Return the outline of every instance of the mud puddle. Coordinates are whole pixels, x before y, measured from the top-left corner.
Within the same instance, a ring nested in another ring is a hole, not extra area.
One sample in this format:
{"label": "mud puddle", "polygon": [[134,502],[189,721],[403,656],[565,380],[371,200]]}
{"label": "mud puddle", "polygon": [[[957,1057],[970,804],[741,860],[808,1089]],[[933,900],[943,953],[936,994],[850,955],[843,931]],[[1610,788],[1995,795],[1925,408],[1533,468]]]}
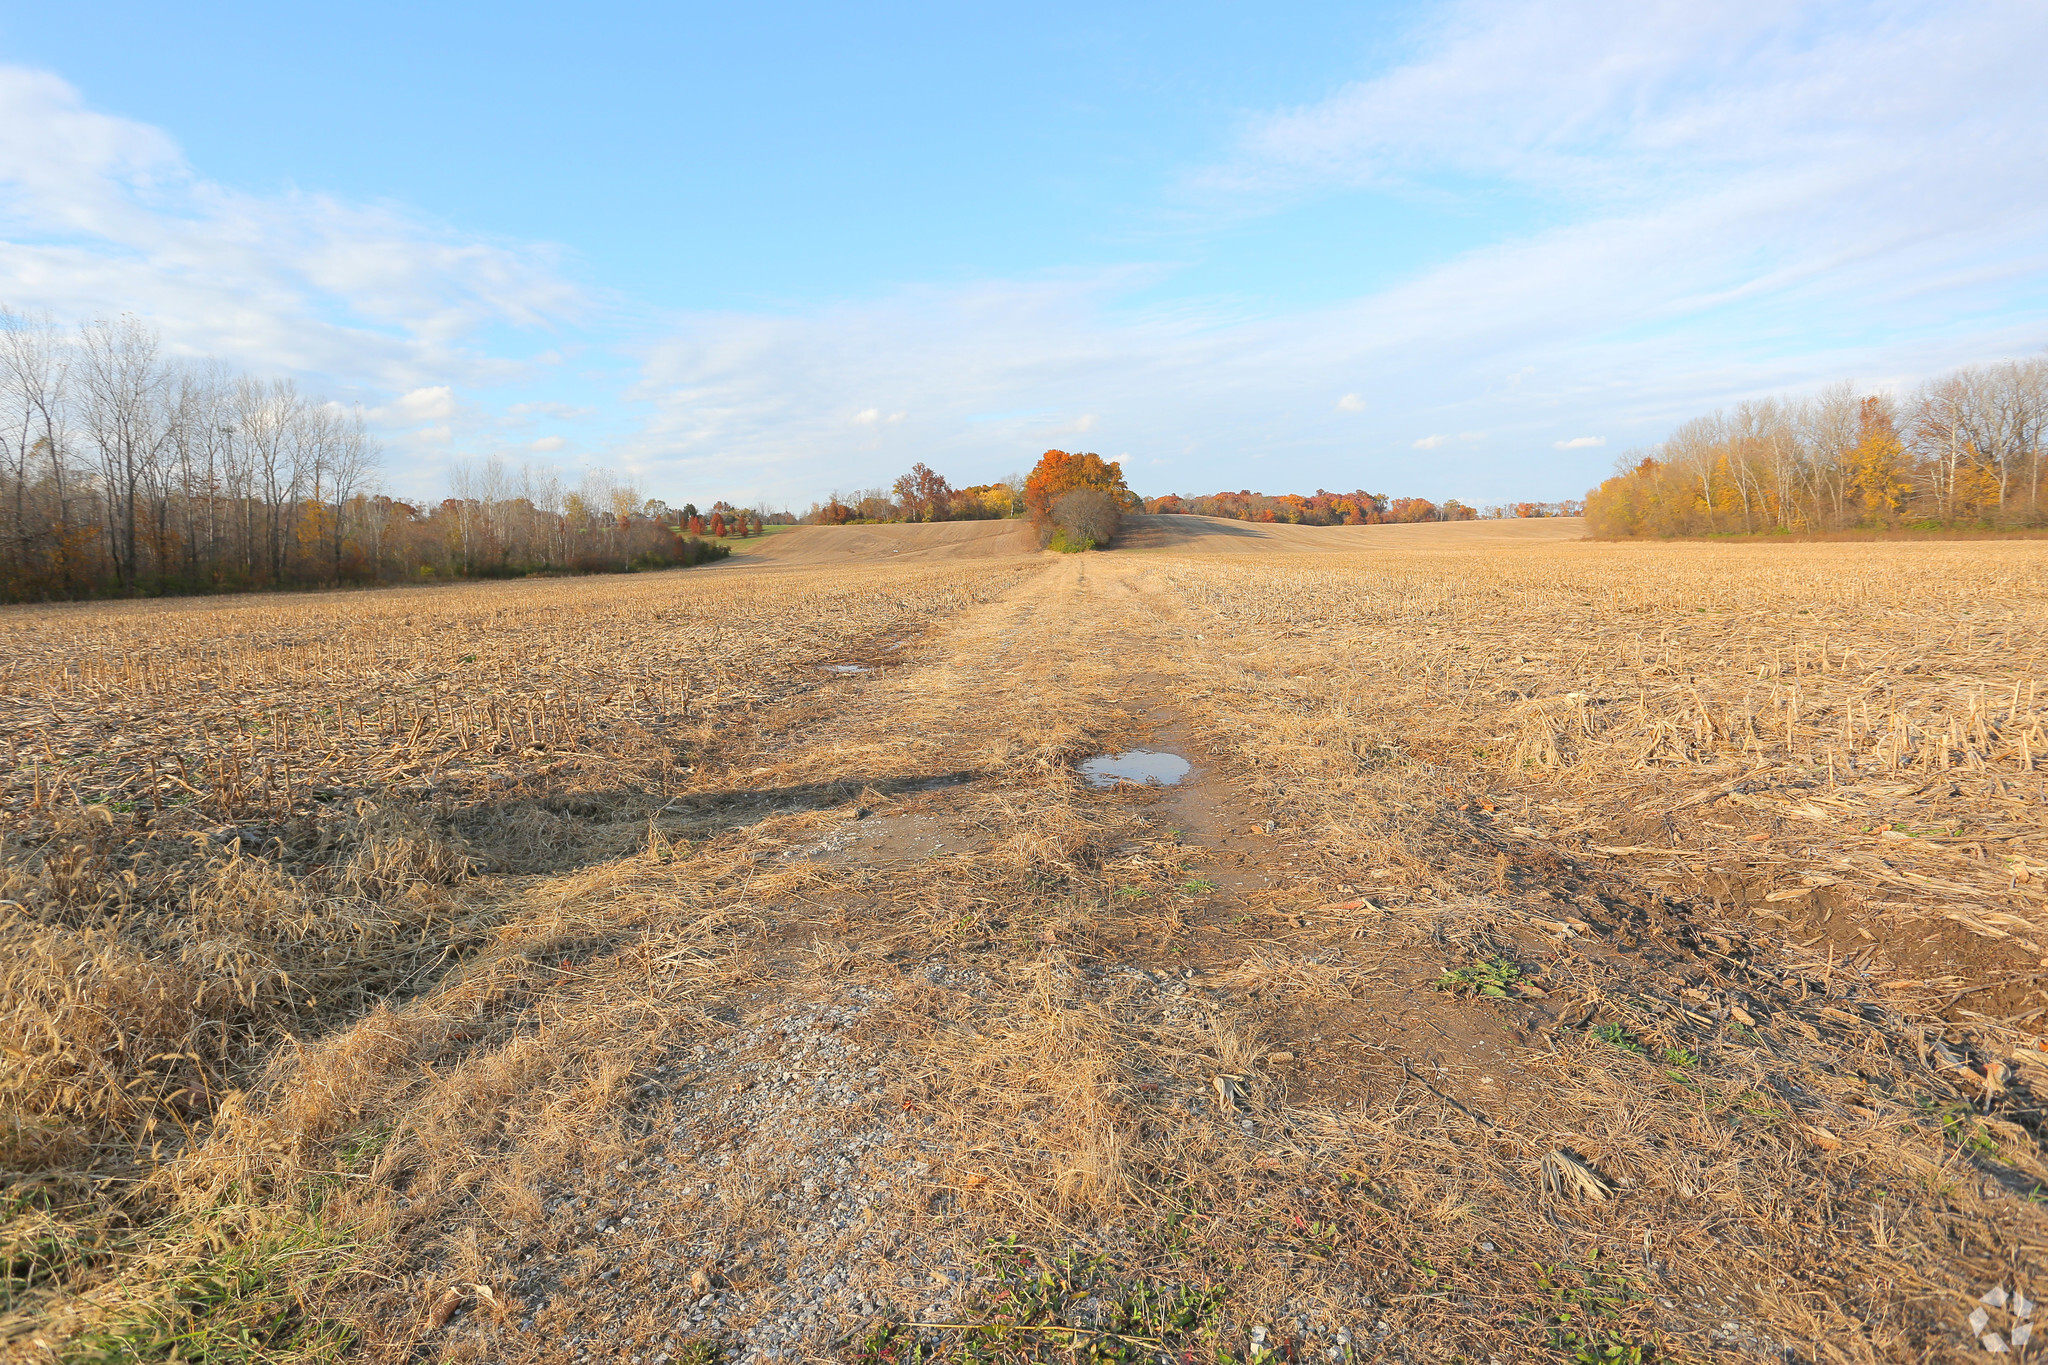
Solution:
{"label": "mud puddle", "polygon": [[1079,763],[1078,770],[1094,788],[1105,789],[1126,782],[1144,786],[1174,786],[1183,781],[1193,769],[1187,758],[1171,752],[1140,749],[1134,749],[1118,753],[1098,755]]}

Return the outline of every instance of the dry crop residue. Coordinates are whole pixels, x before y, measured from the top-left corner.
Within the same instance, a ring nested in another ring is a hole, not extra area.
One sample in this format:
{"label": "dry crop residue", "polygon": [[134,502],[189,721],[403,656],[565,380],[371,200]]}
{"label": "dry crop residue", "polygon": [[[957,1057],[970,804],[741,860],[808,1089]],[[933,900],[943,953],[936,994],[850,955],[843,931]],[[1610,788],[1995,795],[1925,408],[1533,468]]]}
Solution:
{"label": "dry crop residue", "polygon": [[[2040,675],[2046,555],[2037,546],[1614,546],[1373,540],[1368,551],[1208,555],[1188,536],[1157,552],[924,568],[765,569],[669,579],[690,622],[746,619],[688,705],[647,718],[562,799],[483,796],[558,763],[524,736],[496,760],[529,771],[455,778],[465,721],[444,722],[449,758],[349,789],[494,871],[316,902],[307,922],[367,899],[470,935],[445,961],[418,960],[281,1051],[253,1034],[185,1099],[195,1138],[150,1174],[151,1207],[186,1221],[124,1234],[155,1259],[94,1261],[81,1246],[34,1330],[135,1334],[150,1311],[198,1330],[234,1311],[176,1287],[249,1247],[239,1300],[272,1303],[273,1356],[343,1338],[375,1359],[1305,1359],[1959,1359],[2022,1324],[2009,1291],[2039,1294],[2038,1009],[2042,747],[2029,679]],[[371,833],[337,828],[320,872],[291,821],[249,815],[239,864],[308,881],[360,863]],[[1071,767],[1086,753],[1147,746],[1186,753],[1195,778],[1172,790],[1091,789]],[[642,636],[623,623],[578,654],[592,680],[635,660]],[[563,851],[520,862],[534,809]],[[581,684],[550,733],[576,733]],[[31,800],[65,791],[30,763]],[[840,679],[817,663],[887,663]],[[585,584],[592,612],[620,586]],[[728,687],[747,701],[696,711]]]}
{"label": "dry crop residue", "polygon": [[[214,1239],[212,1185],[194,1166],[219,1158],[292,1187],[304,1161],[330,1165],[329,1143],[383,1142],[372,1074],[455,1063],[478,1041],[478,1014],[535,1008],[554,976],[619,933],[613,907],[589,907],[535,884],[744,821],[770,798],[734,790],[702,814],[650,831],[650,816],[703,790],[764,709],[831,708],[835,685],[815,671],[820,658],[866,657],[1016,580],[1015,565],[766,581],[713,572],[343,595],[22,609],[0,615],[0,928],[7,965],[0,976],[1,1158],[16,1178],[3,1339],[31,1340],[111,1322],[142,1339],[176,1339],[184,1326],[72,1296],[136,1253],[135,1220],[178,1216],[164,1252]],[[282,1043],[317,1074],[287,1137],[244,1102]],[[403,1005],[439,983],[433,1006]]]}

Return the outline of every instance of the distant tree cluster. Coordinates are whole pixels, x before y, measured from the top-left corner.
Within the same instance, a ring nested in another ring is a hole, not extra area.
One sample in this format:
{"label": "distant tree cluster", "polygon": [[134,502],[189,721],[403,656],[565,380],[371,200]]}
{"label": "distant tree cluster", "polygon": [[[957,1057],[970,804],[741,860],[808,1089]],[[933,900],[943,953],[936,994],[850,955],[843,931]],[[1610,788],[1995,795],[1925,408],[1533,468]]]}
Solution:
{"label": "distant tree cluster", "polygon": [[1047,450],[1024,483],[1024,507],[1043,544],[1064,552],[1077,552],[1108,546],[1117,534],[1124,513],[1141,509],[1142,503],[1127,486],[1118,461],[1105,461],[1097,454]]}
{"label": "distant tree cluster", "polygon": [[790,524],[795,520],[784,513],[770,518],[757,509],[738,508],[722,500],[713,504],[709,511],[700,513],[694,504],[687,504],[675,514],[685,534],[698,537],[707,536],[719,539],[743,539],[762,535],[766,524]]}
{"label": "distant tree cluster", "polygon": [[1144,501],[1145,511],[1157,514],[1190,514],[1257,522],[1326,526],[1473,520],[1479,513],[1453,498],[1440,503],[1413,497],[1393,498],[1360,490],[1348,493],[1334,493],[1319,489],[1314,495],[1267,495],[1246,490],[1202,496],[1169,495]]}
{"label": "distant tree cluster", "polygon": [[672,509],[660,499],[645,498],[633,484],[599,468],[587,472],[577,487],[566,488],[552,469],[510,468],[493,458],[475,466],[459,464],[451,471],[451,496],[436,504],[419,506],[381,496],[351,503],[344,511],[360,560],[343,582],[363,582],[508,577],[540,573],[605,573],[687,566],[727,557],[731,550],[686,530],[694,508]]}
{"label": "distant tree cluster", "polygon": [[495,461],[454,471],[452,496],[435,505],[413,505],[374,491],[380,453],[360,410],[308,397],[290,383],[166,360],[155,335],[131,318],[65,330],[0,311],[0,601],[316,586],[555,571],[593,572],[694,563],[727,551],[683,536],[668,509],[600,470],[568,490],[549,472],[511,471]]}
{"label": "distant tree cluster", "polygon": [[1482,519],[1572,518],[1585,515],[1585,501],[1581,499],[1568,499],[1555,502],[1523,502],[1492,504],[1485,507],[1480,514]]}
{"label": "distant tree cluster", "polygon": [[956,488],[945,478],[920,461],[888,488],[877,488],[832,494],[825,503],[814,503],[801,520],[809,525],[842,525],[854,523],[965,521],[1002,519],[1023,513],[1023,478],[1014,475],[1000,482]]}
{"label": "distant tree cluster", "polygon": [[1772,398],[1691,420],[1655,450],[1625,454],[1614,475],[1588,495],[1586,516],[1593,535],[1624,537],[1916,529],[2017,529],[2048,525],[2043,499],[2044,429],[2048,429],[2048,361],[2034,360],[1955,370],[1900,399],[1888,394],[1859,395],[1845,383],[1806,401]]}

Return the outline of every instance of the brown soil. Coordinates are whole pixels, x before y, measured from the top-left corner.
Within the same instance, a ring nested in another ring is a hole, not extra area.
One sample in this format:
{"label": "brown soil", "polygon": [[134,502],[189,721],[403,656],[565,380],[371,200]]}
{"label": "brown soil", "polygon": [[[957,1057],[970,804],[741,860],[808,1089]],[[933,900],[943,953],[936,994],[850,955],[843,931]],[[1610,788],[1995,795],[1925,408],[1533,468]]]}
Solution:
{"label": "brown soil", "polygon": [[1026,525],[1018,520],[800,527],[751,540],[733,541],[734,557],[730,564],[817,565],[839,563],[983,559],[1032,554],[1037,548]]}
{"label": "brown soil", "polygon": [[1129,516],[1118,539],[1118,549],[1147,551],[1173,549],[1203,553],[1271,554],[1277,552],[1348,553],[1419,548],[1482,550],[1581,540],[1586,536],[1584,518],[1542,518],[1323,527],[1247,522],[1204,516]]}

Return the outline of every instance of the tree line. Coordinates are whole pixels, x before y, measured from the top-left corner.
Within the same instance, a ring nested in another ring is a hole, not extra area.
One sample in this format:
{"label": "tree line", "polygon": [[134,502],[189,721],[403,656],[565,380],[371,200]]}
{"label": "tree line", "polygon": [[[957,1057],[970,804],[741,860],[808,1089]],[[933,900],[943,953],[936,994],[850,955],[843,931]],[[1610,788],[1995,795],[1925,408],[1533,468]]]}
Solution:
{"label": "tree line", "polygon": [[2044,430],[2048,430],[2048,360],[2036,359],[1957,369],[1906,394],[1858,394],[1850,384],[1835,385],[1808,399],[1767,398],[1694,419],[1681,426],[1659,447],[1622,456],[1615,474],[1587,495],[1588,528],[1595,536],[1624,537],[1923,529],[2018,529],[2048,526],[2043,500]]}
{"label": "tree line", "polygon": [[1012,475],[1002,481],[956,488],[944,477],[920,461],[887,488],[878,487],[848,492],[835,491],[823,503],[814,503],[800,520],[805,525],[840,525],[862,523],[924,522],[1002,519],[1023,514],[1023,476]]}
{"label": "tree line", "polygon": [[1397,497],[1367,492],[1268,495],[1248,490],[1200,496],[1170,494],[1143,500],[1132,494],[1114,465],[1093,454],[1047,451],[1028,479],[1015,474],[995,483],[958,487],[921,462],[889,486],[835,494],[811,507],[800,520],[807,525],[968,520],[1029,516],[1047,538],[1060,533],[1051,515],[1051,497],[1034,500],[1028,487],[1032,480],[1078,479],[1073,486],[1094,488],[1108,500],[1079,499],[1070,506],[1075,518],[1086,503],[1085,527],[1079,520],[1071,529],[1071,543],[1107,544],[1126,512],[1199,515],[1256,522],[1328,526],[1475,520],[1479,518],[1576,517],[1584,513],[1580,500],[1502,504],[1478,510],[1451,497],[1440,502],[1418,497]]}
{"label": "tree line", "polygon": [[1246,490],[1202,496],[1167,495],[1144,500],[1144,511],[1155,514],[1191,514],[1256,522],[1326,526],[1473,520],[1480,514],[1454,498],[1439,503],[1420,497],[1393,498],[1360,490],[1347,493],[1334,493],[1319,489],[1312,495],[1267,495]]}
{"label": "tree line", "polygon": [[[376,491],[380,453],[360,409],[313,398],[291,383],[166,358],[157,335],[131,317],[67,329],[0,310],[0,601],[317,586],[556,571],[606,571],[694,563],[726,551],[678,532],[684,518],[602,470],[567,488],[551,471],[513,471],[496,461],[454,471],[452,496],[432,506],[407,503]],[[721,503],[710,514],[722,524],[760,519]]]}

